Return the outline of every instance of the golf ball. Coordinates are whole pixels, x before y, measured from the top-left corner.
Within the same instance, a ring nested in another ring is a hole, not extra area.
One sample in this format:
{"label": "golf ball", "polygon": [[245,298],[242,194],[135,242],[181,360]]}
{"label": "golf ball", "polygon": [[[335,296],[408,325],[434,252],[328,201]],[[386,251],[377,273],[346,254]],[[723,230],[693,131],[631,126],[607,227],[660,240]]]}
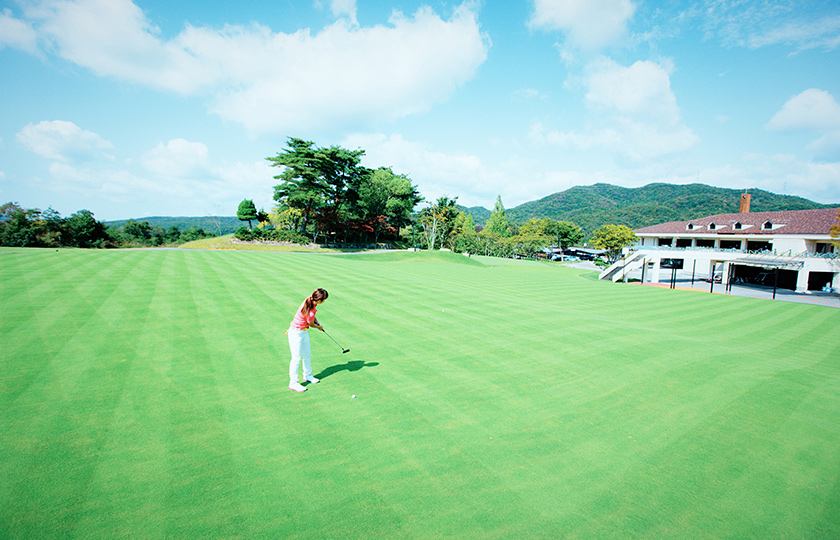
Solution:
{"label": "golf ball", "polygon": [[354,399],[356,398],[356,395],[354,395],[350,396]]}

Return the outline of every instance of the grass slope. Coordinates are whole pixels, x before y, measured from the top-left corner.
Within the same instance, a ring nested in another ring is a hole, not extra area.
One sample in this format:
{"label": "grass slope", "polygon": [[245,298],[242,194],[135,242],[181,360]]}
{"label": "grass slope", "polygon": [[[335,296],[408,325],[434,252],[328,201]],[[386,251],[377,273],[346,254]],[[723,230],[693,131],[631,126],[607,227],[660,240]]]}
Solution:
{"label": "grass slope", "polygon": [[[599,282],[592,273],[537,263],[421,253],[350,255],[199,251],[54,251],[17,249],[0,253],[3,361],[0,365],[0,537],[5,538],[774,538],[838,538],[840,508],[840,311],[812,306]],[[302,298],[319,285],[331,291],[318,316],[333,336],[352,351],[345,355],[325,336],[312,332],[313,364],[322,381],[302,395],[287,391],[288,345],[282,333]]]}

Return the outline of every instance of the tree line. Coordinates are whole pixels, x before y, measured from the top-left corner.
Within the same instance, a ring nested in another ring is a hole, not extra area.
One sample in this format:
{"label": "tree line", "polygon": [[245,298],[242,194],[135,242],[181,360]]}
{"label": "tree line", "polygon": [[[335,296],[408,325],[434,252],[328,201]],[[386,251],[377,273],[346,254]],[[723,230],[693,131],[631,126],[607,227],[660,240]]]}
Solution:
{"label": "tree line", "polygon": [[[459,208],[456,197],[444,196],[416,212],[416,207],[425,200],[407,176],[395,174],[389,167],[370,169],[360,165],[364,150],[349,150],[339,146],[319,147],[312,141],[289,137],[286,148],[273,157],[266,158],[272,166],[280,168],[273,196],[278,205],[271,212],[257,211],[251,200],[243,200],[237,211],[238,218],[250,224],[236,232],[239,239],[307,240],[316,243],[320,240],[324,243],[393,242],[432,249],[443,248],[457,251],[505,257],[532,254],[548,246],[568,247],[580,244],[585,233],[576,223],[535,217],[522,224],[509,222],[500,196],[484,228],[477,228],[472,217]],[[634,239],[632,230],[622,225],[592,232],[591,240],[596,247],[614,252],[617,244],[629,245]],[[252,227],[252,221],[258,222],[257,230]]]}
{"label": "tree line", "polygon": [[15,247],[69,247],[92,248],[125,247],[149,247],[180,244],[214,235],[195,226],[182,231],[176,225],[167,229],[151,225],[145,221],[130,220],[117,227],[110,227],[95,219],[93,213],[88,210],[80,210],[65,218],[52,208],[42,211],[38,209],[26,209],[13,201],[0,206],[0,245]]}
{"label": "tree line", "polygon": [[[471,215],[460,210],[457,205],[457,198],[441,197],[432,205],[418,213],[415,235],[419,234],[422,244],[429,249],[446,248],[454,251],[500,257],[535,256],[544,249],[551,246],[561,249],[579,245],[584,238],[584,233],[581,227],[575,223],[567,221],[559,221],[548,218],[531,218],[523,224],[511,222],[508,218],[500,195],[484,227],[477,228]],[[613,261],[621,249],[635,241],[634,232],[625,226],[607,225],[593,232],[590,239],[596,248],[606,250],[606,258]]]}

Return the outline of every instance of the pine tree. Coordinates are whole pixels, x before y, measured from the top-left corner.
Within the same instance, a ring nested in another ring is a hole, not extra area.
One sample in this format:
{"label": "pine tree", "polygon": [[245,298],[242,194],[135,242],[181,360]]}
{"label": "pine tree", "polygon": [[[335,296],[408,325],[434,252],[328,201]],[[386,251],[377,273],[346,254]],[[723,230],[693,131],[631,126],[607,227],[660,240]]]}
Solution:
{"label": "pine tree", "polygon": [[495,204],[495,206],[486,224],[485,229],[489,232],[496,234],[501,237],[510,237],[510,224],[507,220],[504,207],[500,195],[499,195]]}
{"label": "pine tree", "polygon": [[248,221],[250,230],[251,226],[251,221],[258,219],[258,215],[253,200],[246,200],[248,199],[242,201],[239,205],[237,212],[237,216],[240,221]]}

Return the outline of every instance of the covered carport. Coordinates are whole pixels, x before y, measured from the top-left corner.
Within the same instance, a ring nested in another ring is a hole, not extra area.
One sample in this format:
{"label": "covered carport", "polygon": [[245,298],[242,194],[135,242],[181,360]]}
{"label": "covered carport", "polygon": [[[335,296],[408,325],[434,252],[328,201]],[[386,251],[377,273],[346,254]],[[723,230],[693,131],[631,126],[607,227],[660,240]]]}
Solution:
{"label": "covered carport", "polygon": [[772,258],[760,256],[724,261],[713,261],[714,268],[718,264],[722,264],[723,270],[721,282],[726,285],[726,291],[730,292],[733,284],[762,286],[772,288],[774,300],[778,288],[796,290],[799,277],[799,272],[803,270],[804,262],[796,260]]}

